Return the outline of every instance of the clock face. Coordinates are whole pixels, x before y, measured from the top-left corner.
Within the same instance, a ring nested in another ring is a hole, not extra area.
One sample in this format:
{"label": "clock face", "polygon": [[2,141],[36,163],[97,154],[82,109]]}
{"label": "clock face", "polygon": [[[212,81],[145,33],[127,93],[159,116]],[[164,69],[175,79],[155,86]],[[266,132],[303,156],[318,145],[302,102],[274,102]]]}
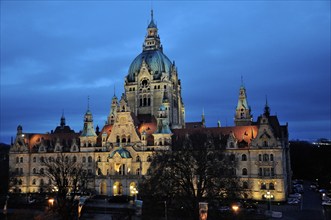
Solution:
{"label": "clock face", "polygon": [[149,87],[150,81],[149,83],[149,79],[145,78],[143,78],[140,82],[140,87],[145,88]]}

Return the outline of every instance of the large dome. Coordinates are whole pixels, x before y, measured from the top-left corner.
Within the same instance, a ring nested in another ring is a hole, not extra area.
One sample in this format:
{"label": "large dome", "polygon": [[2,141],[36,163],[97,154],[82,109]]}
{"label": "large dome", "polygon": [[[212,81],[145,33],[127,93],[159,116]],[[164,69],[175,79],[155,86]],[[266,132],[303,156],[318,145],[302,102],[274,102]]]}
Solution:
{"label": "large dome", "polygon": [[165,55],[163,53],[160,49],[156,50],[150,50],[144,51],[135,58],[131,64],[129,70],[127,77],[128,82],[134,82],[135,80],[135,73],[139,73],[143,59],[145,61],[150,68],[151,72],[153,70],[154,80],[160,79],[163,72],[167,73],[170,77],[171,71],[171,66],[172,64],[168,57]]}

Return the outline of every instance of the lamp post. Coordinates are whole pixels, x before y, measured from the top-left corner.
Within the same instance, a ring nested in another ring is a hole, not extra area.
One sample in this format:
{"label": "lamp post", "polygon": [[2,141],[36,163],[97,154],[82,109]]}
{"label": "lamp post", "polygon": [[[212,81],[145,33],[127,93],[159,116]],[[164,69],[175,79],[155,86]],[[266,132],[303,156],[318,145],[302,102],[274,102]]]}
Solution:
{"label": "lamp post", "polygon": [[54,199],[52,198],[51,197],[48,201],[49,205],[49,209],[53,208],[54,203]]}
{"label": "lamp post", "polygon": [[268,203],[268,211],[272,210],[271,209],[271,200],[273,197],[273,195],[269,192],[271,191],[267,191],[267,194],[265,194],[265,198],[267,199]]}
{"label": "lamp post", "polygon": [[137,200],[138,189],[137,191],[136,187],[131,186],[130,189],[131,189],[131,193],[134,197],[134,201]]}

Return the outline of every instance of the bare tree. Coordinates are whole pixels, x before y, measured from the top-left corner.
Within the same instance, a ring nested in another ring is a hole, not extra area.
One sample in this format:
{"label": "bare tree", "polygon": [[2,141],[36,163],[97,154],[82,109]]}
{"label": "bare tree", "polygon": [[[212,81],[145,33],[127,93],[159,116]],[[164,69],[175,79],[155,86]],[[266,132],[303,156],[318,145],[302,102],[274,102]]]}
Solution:
{"label": "bare tree", "polygon": [[190,219],[198,218],[198,203],[204,201],[209,201],[217,199],[230,199],[237,196],[238,188],[238,180],[234,171],[236,165],[236,161],[229,161],[229,157],[224,152],[224,147],[222,147],[222,138],[217,137],[199,132],[193,134],[180,136],[174,136],[172,151],[165,151],[156,153],[154,157],[149,171],[150,175],[146,177],[141,189],[142,193],[156,199],[168,201],[169,205],[172,203],[183,208],[189,213],[193,214]]}
{"label": "bare tree", "polygon": [[55,192],[55,196],[56,202],[54,205],[54,209],[58,212],[62,219],[72,219],[75,210],[74,197],[77,192],[80,188],[84,180],[85,173],[83,171],[81,163],[77,162],[76,157],[72,157],[65,153],[59,153],[55,158],[51,157],[43,159],[40,163],[45,170],[41,175],[48,178],[50,181],[49,187]]}

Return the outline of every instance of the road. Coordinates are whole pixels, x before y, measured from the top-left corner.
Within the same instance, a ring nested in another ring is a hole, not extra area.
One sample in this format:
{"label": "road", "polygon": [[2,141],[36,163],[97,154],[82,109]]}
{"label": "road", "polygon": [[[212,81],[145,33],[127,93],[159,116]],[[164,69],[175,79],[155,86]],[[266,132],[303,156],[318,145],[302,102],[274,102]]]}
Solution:
{"label": "road", "polygon": [[320,193],[318,192],[313,191],[309,189],[309,182],[304,181],[304,194],[302,194],[302,200],[300,204],[296,205],[274,205],[270,208],[274,211],[279,211],[283,213],[283,217],[282,220],[331,220],[331,207],[325,208],[327,207],[322,207],[321,202]]}

